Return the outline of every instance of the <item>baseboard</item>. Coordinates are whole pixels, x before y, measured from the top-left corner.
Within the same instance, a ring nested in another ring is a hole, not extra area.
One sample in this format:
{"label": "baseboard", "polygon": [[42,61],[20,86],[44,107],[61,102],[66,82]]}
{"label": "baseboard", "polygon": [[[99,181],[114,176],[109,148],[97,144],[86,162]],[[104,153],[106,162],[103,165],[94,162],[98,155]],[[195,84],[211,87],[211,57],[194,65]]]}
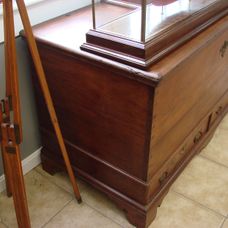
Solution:
{"label": "baseboard", "polygon": [[[41,163],[40,155],[41,153],[41,148],[40,148],[34,152],[29,156],[22,161],[23,175],[24,173],[24,175],[30,171],[34,168]],[[3,175],[1,176],[0,177],[0,192],[4,191],[5,189],[5,176]]]}

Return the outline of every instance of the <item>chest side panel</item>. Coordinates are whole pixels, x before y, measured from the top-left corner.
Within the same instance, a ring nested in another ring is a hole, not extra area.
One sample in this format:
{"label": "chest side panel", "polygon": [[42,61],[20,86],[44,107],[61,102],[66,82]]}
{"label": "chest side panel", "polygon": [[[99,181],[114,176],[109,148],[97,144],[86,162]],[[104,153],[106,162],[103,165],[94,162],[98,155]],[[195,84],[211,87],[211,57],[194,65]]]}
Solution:
{"label": "chest side panel", "polygon": [[[147,86],[119,75],[108,70],[85,61],[82,61],[78,58],[67,55],[53,49],[40,45],[39,48],[46,73],[48,82],[57,112],[64,137],[66,140],[87,153],[103,162],[107,163],[131,175],[141,179],[145,179],[147,166],[145,164],[148,160],[148,148],[147,135],[151,112],[152,108],[150,104],[151,94],[151,89]],[[51,130],[50,122],[43,110],[39,110],[42,128]],[[38,99],[39,107],[42,107],[42,99]]]}
{"label": "chest side panel", "polygon": [[221,51],[225,41],[228,41],[228,33],[227,28],[219,34],[214,34],[214,36],[205,46],[183,62],[167,75],[157,88],[155,96],[151,144],[149,178],[156,173],[156,172],[178,147],[190,133],[210,111],[219,99],[224,95],[228,88],[228,54],[223,55]]}

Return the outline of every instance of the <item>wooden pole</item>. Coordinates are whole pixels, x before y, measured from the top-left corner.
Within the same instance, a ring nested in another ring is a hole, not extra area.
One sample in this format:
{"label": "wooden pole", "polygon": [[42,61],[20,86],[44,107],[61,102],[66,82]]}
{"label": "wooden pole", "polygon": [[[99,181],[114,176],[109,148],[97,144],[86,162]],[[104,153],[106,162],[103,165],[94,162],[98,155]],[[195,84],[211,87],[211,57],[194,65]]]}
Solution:
{"label": "wooden pole", "polygon": [[53,103],[47,83],[45,75],[39,54],[31,26],[25,5],[23,0],[16,0],[23,25],[27,39],[30,51],[38,77],[41,87],[45,100],[51,119],[54,128],[58,141],[61,151],[62,155],[64,159],[68,174],[70,178],[73,188],[75,196],[79,203],[81,203],[81,198],[79,190],[76,181],[70,162],[65,145],[61,131],[59,125],[56,113],[54,107]]}
{"label": "wooden pole", "polygon": [[[1,115],[2,119],[1,126],[1,147],[3,148],[4,168],[6,173],[8,188],[8,195],[12,193],[19,228],[31,228],[28,207],[25,188],[21,163],[19,143],[20,144],[22,140],[21,115],[20,108],[19,91],[18,74],[16,56],[16,49],[14,27],[13,4],[12,0],[3,0],[4,25],[5,41],[6,42],[5,49],[6,80],[6,98],[3,103],[3,110],[1,110]],[[11,121],[10,111],[12,111],[12,119]]]}
{"label": "wooden pole", "polygon": [[[7,5],[3,4],[3,8],[4,26],[4,38],[5,62],[5,71],[7,76],[5,80],[6,80],[6,99],[1,101],[1,105],[0,110],[1,110],[0,123],[5,123],[9,121],[10,119],[10,110],[8,97],[12,97],[10,77],[10,74],[8,58],[5,56],[8,56],[8,31],[6,31],[7,26],[7,22],[6,13],[4,13],[5,12],[7,11],[6,6]],[[5,152],[5,148],[4,148],[1,143],[2,158],[3,162],[3,167],[5,171],[6,193],[7,192],[8,197],[12,196],[12,193],[10,181],[9,166],[9,162]],[[2,109],[5,112],[3,113],[2,114]]]}
{"label": "wooden pole", "polygon": [[15,132],[14,125],[12,124],[3,124],[1,125],[2,139],[2,145],[5,149],[4,152],[9,162],[9,176],[11,185],[11,189],[13,197],[14,205],[17,219],[18,225],[19,228],[30,228],[31,226],[30,222],[28,206],[27,201],[24,181],[23,176],[22,168],[21,164],[20,151],[19,145],[17,144],[16,139],[14,136]]}
{"label": "wooden pole", "polygon": [[[13,0],[0,0],[3,4],[4,24],[5,48],[5,58],[6,80],[6,98],[0,102],[0,137],[4,168],[6,179],[7,194],[9,197],[12,193],[18,225],[19,228],[29,228],[31,227],[24,181],[20,153],[20,145],[22,141],[22,130],[21,115],[19,93],[19,84],[16,54],[15,34],[14,29]],[[81,202],[81,198],[65,146],[51,98],[44,73],[31,27],[24,2],[22,0],[18,0],[17,2],[20,14],[28,40],[28,42],[41,85],[51,118],[59,143],[73,187],[75,195],[78,201]]]}

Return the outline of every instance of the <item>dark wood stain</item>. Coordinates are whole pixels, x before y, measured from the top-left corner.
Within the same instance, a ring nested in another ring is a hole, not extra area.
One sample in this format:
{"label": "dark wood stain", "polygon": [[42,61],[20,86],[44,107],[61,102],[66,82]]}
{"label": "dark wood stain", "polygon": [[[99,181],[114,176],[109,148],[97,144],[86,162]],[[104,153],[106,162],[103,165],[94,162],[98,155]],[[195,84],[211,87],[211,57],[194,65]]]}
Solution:
{"label": "dark wood stain", "polygon": [[[130,222],[140,228],[148,227],[155,217],[157,209],[173,182],[196,153],[206,146],[218,125],[228,110],[228,73],[227,69],[228,55],[220,56],[219,51],[227,37],[227,16],[184,45],[152,66],[149,70],[144,71],[90,54],[83,52],[79,48],[83,42],[82,37],[86,35],[83,27],[80,33],[80,19],[86,24],[90,21],[90,9],[86,8],[73,13],[67,18],[62,17],[35,27],[34,31],[52,96],[74,171],[83,179],[106,194],[125,211]],[[37,102],[43,147],[42,154],[42,164],[44,169],[52,174],[65,169],[41,93],[35,74],[33,78]],[[63,34],[58,37],[52,34],[61,33],[65,24],[66,29],[65,38]],[[75,29],[81,38],[75,39]],[[114,14],[121,12],[112,10]],[[69,39],[71,29],[73,33]]]}

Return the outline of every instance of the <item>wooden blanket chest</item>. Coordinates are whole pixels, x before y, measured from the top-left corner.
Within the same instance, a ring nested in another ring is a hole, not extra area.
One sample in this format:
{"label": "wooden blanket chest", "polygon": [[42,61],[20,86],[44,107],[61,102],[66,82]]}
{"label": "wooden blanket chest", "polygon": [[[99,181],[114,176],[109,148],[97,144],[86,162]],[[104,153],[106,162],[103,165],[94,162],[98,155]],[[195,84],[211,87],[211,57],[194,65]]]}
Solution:
{"label": "wooden blanket chest", "polygon": [[[34,27],[34,33],[36,38],[54,103],[74,170],[83,179],[106,194],[125,211],[130,222],[138,227],[147,227],[155,217],[157,208],[173,182],[195,154],[199,152],[210,140],[216,127],[228,110],[228,44],[228,16],[224,17],[175,50],[145,70],[141,70],[103,57],[80,50],[80,46],[85,42],[85,34],[91,27],[90,6],[80,10]],[[42,153],[42,165],[45,170],[52,174],[65,168],[59,150],[36,77],[34,77],[34,84],[38,109],[43,148]],[[102,20],[110,19],[126,9],[114,5],[110,7],[104,3],[99,6],[101,10],[108,12]]]}

